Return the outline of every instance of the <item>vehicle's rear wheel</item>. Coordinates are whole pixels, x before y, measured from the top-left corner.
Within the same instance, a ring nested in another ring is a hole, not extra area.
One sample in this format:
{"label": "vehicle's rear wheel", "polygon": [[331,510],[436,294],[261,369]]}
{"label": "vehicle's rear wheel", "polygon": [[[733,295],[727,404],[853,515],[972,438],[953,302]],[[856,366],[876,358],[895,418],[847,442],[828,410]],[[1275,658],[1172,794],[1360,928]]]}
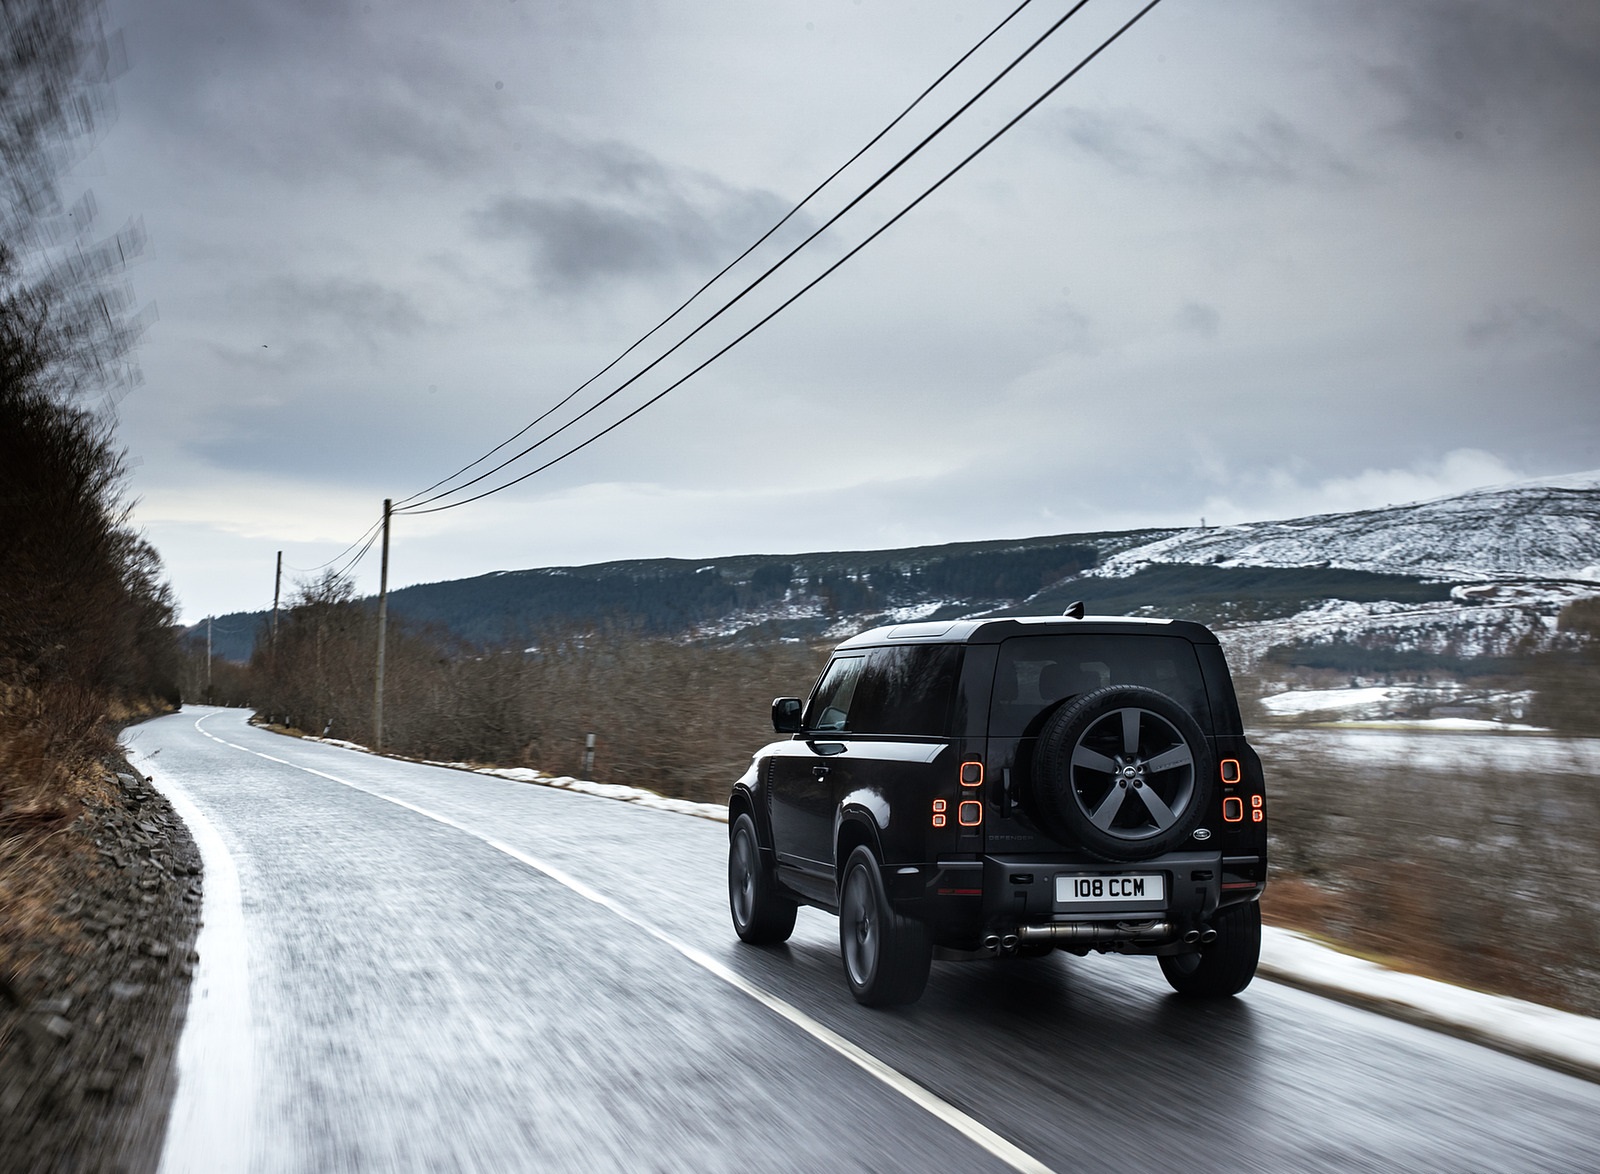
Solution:
{"label": "vehicle's rear wheel", "polygon": [[1217,935],[1216,939],[1196,952],[1159,957],[1160,966],[1169,983],[1179,994],[1196,997],[1227,997],[1242,991],[1252,980],[1258,964],[1261,936],[1260,904],[1254,901],[1225,909],[1212,920]]}
{"label": "vehicle's rear wheel", "polygon": [[797,913],[797,904],[781,895],[761,856],[754,821],[748,813],[742,813],[736,819],[730,834],[729,873],[730,909],[735,930],[743,941],[753,944],[776,944],[787,940],[793,932]]}
{"label": "vehicle's rear wheel", "polygon": [[839,923],[842,958],[847,981],[855,1000],[869,1007],[911,1003],[920,998],[927,984],[932,956],[932,942],[923,923],[895,912],[888,901],[877,862],[869,848],[857,847],[848,858],[841,882]]}
{"label": "vehicle's rear wheel", "polygon": [[1063,706],[1044,724],[1035,753],[1030,809],[1044,829],[1057,839],[1074,841],[1102,859],[1131,862],[1171,851],[1189,837],[1211,806],[1215,785],[1206,738],[1192,715],[1169,696],[1142,686],[1113,686],[1088,693]]}

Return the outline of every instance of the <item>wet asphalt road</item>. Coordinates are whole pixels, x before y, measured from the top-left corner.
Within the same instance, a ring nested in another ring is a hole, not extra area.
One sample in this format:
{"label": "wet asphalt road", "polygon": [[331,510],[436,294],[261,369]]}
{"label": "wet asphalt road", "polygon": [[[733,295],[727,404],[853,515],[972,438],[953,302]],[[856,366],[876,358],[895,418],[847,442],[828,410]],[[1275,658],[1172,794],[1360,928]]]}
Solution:
{"label": "wet asphalt road", "polygon": [[[834,919],[804,909],[788,947],[759,950],[737,943],[726,916],[724,825],[605,800],[292,740],[248,728],[243,711],[191,709],[129,730],[128,739],[168,788],[181,790],[217,831],[238,872],[249,1009],[247,1045],[215,1048],[249,1069],[247,1125],[206,1138],[197,1166],[262,1170],[1008,1170],[1018,1165],[919,1105],[715,972],[717,965],[839,1034],[1051,1170],[1441,1171],[1600,1170],[1600,1087],[1466,1043],[1261,980],[1226,1005],[1190,1005],[1172,997],[1152,960],[1064,956],[1024,962],[938,963],[922,1002],[886,1013],[856,1007],[842,982]],[[573,888],[588,888],[672,940],[666,941]],[[197,1138],[173,1136],[168,1153],[195,1152]],[[487,839],[571,879],[565,884]],[[711,970],[670,943],[704,953]]]}

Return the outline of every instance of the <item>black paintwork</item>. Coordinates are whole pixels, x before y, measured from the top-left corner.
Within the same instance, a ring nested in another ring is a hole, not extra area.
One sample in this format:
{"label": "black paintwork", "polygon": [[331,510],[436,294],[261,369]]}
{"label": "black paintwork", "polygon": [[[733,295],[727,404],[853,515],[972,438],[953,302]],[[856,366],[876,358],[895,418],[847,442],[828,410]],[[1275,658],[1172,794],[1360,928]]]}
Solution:
{"label": "black paintwork", "polygon": [[[1103,876],[1162,873],[1169,898],[1161,905],[1072,910],[1073,922],[1161,918],[1183,929],[1202,926],[1221,906],[1260,898],[1266,880],[1267,844],[1263,775],[1259,759],[1246,741],[1228,668],[1215,636],[1202,625],[1183,621],[1042,617],[904,624],[865,632],[840,644],[834,655],[912,643],[960,645],[964,659],[945,735],[912,737],[801,729],[759,751],[730,799],[730,812],[751,811],[782,888],[804,903],[836,913],[838,870],[855,846],[867,843],[880,863],[891,903],[928,924],[938,945],[955,950],[977,950],[984,937],[1065,918],[1054,904],[1054,878],[1061,873]],[[1014,636],[1069,634],[1180,637],[1194,646],[1210,712],[1199,716],[1215,762],[1238,762],[1237,780],[1217,789],[1243,817],[1225,822],[1221,800],[1179,850],[1129,864],[1109,864],[1072,843],[1052,840],[1028,818],[1026,797],[1036,736],[1053,704],[1019,737],[990,737],[989,714],[1000,643]],[[962,827],[961,802],[981,803],[981,825]],[[981,784],[962,785],[962,763],[982,763]],[[944,801],[945,827],[933,827],[934,804]],[[773,712],[795,710],[780,699]]]}

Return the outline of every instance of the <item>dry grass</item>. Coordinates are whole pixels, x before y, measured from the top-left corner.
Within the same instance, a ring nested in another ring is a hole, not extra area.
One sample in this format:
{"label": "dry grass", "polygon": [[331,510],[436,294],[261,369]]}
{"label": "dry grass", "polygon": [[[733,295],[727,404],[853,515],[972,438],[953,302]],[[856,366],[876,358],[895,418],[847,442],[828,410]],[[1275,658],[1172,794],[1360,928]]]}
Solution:
{"label": "dry grass", "polygon": [[24,987],[38,957],[78,936],[78,925],[60,915],[64,898],[71,892],[82,857],[91,847],[65,829],[41,835],[16,836],[0,843],[0,979],[12,992]]}
{"label": "dry grass", "polygon": [[[63,686],[41,689],[4,686],[0,688],[0,862],[0,979],[14,980],[26,974],[31,959],[51,942],[61,942],[76,932],[57,912],[72,891],[72,877],[80,874],[93,847],[75,825],[87,802],[105,806],[113,800],[115,787],[106,782],[105,757],[116,749],[104,707],[89,691]],[[115,708],[128,717],[159,710],[160,705],[123,703]]]}
{"label": "dry grass", "polygon": [[1267,757],[1274,869],[1263,912],[1275,923],[1315,933],[1362,954],[1396,960],[1413,972],[1586,1014],[1600,1014],[1600,929],[1593,915],[1600,902],[1600,786],[1581,772],[1506,772],[1484,762],[1472,768],[1349,762],[1274,748]]}
{"label": "dry grass", "polygon": [[0,685],[0,843],[6,846],[0,861],[25,848],[32,840],[66,826],[77,814],[76,786],[92,763],[109,748],[101,707],[88,691],[65,686],[37,689]]}

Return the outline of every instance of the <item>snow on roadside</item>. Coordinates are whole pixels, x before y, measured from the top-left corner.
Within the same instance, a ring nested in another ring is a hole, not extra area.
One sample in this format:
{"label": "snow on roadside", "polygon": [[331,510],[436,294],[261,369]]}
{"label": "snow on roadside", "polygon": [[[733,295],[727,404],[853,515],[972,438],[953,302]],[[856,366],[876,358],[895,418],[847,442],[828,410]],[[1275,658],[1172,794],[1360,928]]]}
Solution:
{"label": "snow on roadside", "polygon": [[633,803],[646,808],[693,816],[727,823],[726,805],[698,802],[666,797],[646,789],[577,779],[569,776],[550,776],[538,771],[522,768],[473,767],[463,764],[436,764],[471,770],[476,773]]}
{"label": "snow on roadside", "polygon": [[1264,926],[1259,974],[1455,1034],[1491,1047],[1551,1065],[1592,1080],[1600,1080],[1600,1020],[1512,998],[1488,994],[1388,969],[1368,960],[1341,953],[1294,931]]}
{"label": "snow on roadside", "polygon": [[[645,808],[692,816],[727,823],[726,805],[697,802],[667,797],[646,789],[577,779],[570,776],[552,776],[540,771],[524,768],[481,767],[470,763],[416,759],[386,752],[385,757],[506,779],[510,781],[545,786],[632,803]],[[300,740],[371,754],[370,748],[350,741],[307,735]]]}

